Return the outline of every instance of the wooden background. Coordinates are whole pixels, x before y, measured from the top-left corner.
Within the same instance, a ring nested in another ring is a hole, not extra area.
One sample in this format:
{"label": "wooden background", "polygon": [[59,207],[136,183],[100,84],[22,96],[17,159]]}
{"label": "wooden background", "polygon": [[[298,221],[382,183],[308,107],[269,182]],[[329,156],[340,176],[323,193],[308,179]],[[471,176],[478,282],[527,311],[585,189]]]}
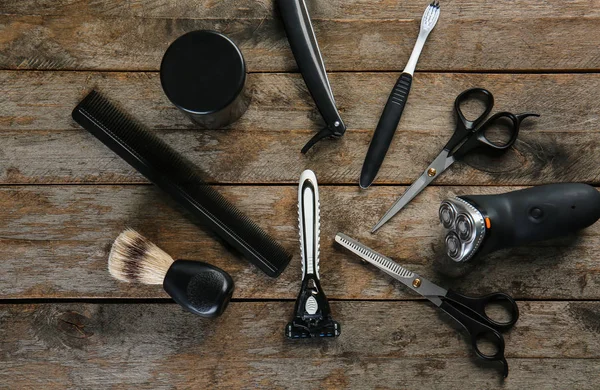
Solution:
{"label": "wooden background", "polygon": [[[442,248],[436,208],[446,195],[499,193],[530,185],[570,181],[600,185],[600,0],[441,0],[441,18],[423,50],[404,117],[375,186],[363,192],[356,183],[368,143],[390,89],[412,50],[426,0],[307,0],[337,103],[349,130],[341,140],[322,142],[305,157],[298,151],[323,123],[298,72],[272,0],[1,0],[0,13],[0,386],[15,388],[263,388],[328,389],[351,388],[497,388],[597,388],[600,375],[600,223],[575,236],[495,253],[465,278],[453,280],[436,273],[432,262]],[[294,259],[279,279],[271,279],[226,250],[173,203],[72,120],[69,112],[91,88],[98,88],[204,169],[223,193],[294,253]],[[201,131],[171,105],[162,92],[157,71],[166,46],[185,32],[209,28],[228,34],[243,50],[249,70],[248,84],[253,100],[247,113],[227,130]],[[464,338],[442,314],[392,280],[331,244],[337,231],[347,233],[438,283],[471,294],[503,290],[518,298],[522,317],[506,338],[510,375],[504,382],[496,369],[480,365]],[[183,312],[160,288],[119,283],[108,276],[106,261],[112,240],[128,225],[139,230],[175,257],[208,261],[229,271],[236,281],[235,299],[222,317],[207,321]],[[499,161],[476,157],[454,166],[376,235],[367,233],[380,216],[431,161],[453,130],[452,102],[459,92],[478,85],[494,92],[497,110],[534,111],[543,116],[527,122],[515,147]],[[301,277],[297,232],[296,185],[301,170],[314,169],[322,187],[321,281],[343,330],[338,340],[287,341],[282,332],[291,316]]]}

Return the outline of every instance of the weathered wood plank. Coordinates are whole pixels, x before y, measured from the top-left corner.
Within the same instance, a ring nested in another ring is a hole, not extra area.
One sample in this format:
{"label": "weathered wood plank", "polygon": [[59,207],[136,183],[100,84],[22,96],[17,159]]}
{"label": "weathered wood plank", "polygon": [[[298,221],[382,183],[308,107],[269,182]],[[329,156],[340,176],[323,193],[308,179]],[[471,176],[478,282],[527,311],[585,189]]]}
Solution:
{"label": "weathered wood plank", "polygon": [[[600,104],[596,91],[600,89],[600,74],[492,74],[418,73],[414,79],[411,94],[399,130],[448,135],[453,129],[453,102],[459,93],[471,87],[485,87],[494,94],[496,110],[519,112],[528,111],[542,114],[527,131],[562,132],[587,132],[600,130]],[[97,88],[152,129],[195,129],[194,125],[168,101],[161,89],[158,72],[62,72],[0,71],[0,130],[55,130],[80,129],[71,119],[71,111],[90,89]],[[302,130],[318,131],[323,123],[299,74],[249,74],[248,88],[252,95],[252,101],[247,112],[228,130],[244,132]],[[398,73],[334,73],[329,76],[337,103],[349,132],[374,130],[391,88],[398,77]]]}
{"label": "weathered wood plank", "polygon": [[[319,127],[321,120],[299,76],[286,74],[251,75],[250,82],[254,101],[246,115],[227,131],[190,131],[192,124],[165,99],[155,73],[19,72],[0,72],[0,138],[0,179],[4,184],[86,182],[102,183],[143,182],[142,178],[101,144],[85,133],[70,117],[71,110],[90,88],[97,87],[153,129],[182,129],[178,131],[162,131],[165,139],[204,169],[209,178],[222,182],[293,183],[305,166],[316,170],[322,183],[356,183],[372,132],[396,74],[333,74],[333,87],[341,91],[338,100],[350,129],[344,139],[319,144],[317,152],[304,156],[299,153],[301,147]],[[415,79],[415,87],[397,136],[380,173],[378,183],[411,183],[434,157],[450,135],[454,125],[452,107],[455,96],[465,88],[479,85],[489,87],[496,95],[498,110],[540,112],[542,117],[525,123],[517,148],[501,160],[470,160],[473,169],[462,163],[452,168],[452,173],[441,177],[438,184],[528,184],[558,181],[598,182],[599,172],[593,162],[597,153],[600,103],[593,92],[600,87],[599,75],[520,75],[420,74]],[[228,170],[221,169],[224,164],[233,168]],[[51,130],[26,132],[22,130]]]}
{"label": "weathered wood plank", "polygon": [[[114,281],[107,272],[107,259],[112,241],[127,225],[136,228],[176,258],[203,260],[221,267],[232,274],[236,284],[235,298],[295,299],[299,289],[301,275],[297,230],[296,186],[265,187],[237,186],[220,187],[224,194],[295,254],[290,265],[278,280],[269,278],[229,251],[180,212],[179,208],[150,186],[27,186],[23,187],[0,187],[0,261],[3,270],[0,274],[0,291],[3,298],[64,298],[87,297],[137,298],[168,297],[160,287],[131,285]],[[419,298],[399,283],[372,268],[362,265],[356,257],[333,244],[334,234],[341,231],[394,258],[410,269],[443,285],[470,294],[482,294],[500,290],[526,299],[600,299],[600,238],[600,225],[596,224],[576,236],[498,252],[485,260],[470,275],[454,280],[439,275],[433,262],[443,251],[442,229],[436,216],[440,201],[452,195],[501,193],[516,188],[496,187],[432,187],[428,189],[379,232],[371,236],[370,229],[403,188],[393,187],[377,187],[366,194],[353,187],[323,186],[321,190],[322,223],[321,242],[321,274],[325,291],[331,299],[382,299]]]}
{"label": "weathered wood plank", "polygon": [[[162,132],[161,137],[203,170],[207,181],[225,183],[295,183],[303,169],[310,168],[316,172],[321,183],[349,184],[356,185],[371,136],[370,132],[350,132],[340,140],[322,142],[308,157],[298,152],[311,136],[312,132],[247,132],[232,134],[220,131],[198,132],[186,130]],[[467,156],[465,161],[459,161],[434,183],[440,185],[526,185],[570,181],[599,183],[600,167],[596,163],[600,155],[600,132],[564,132],[550,133],[529,131],[534,121],[525,124],[519,139],[513,148],[502,156],[492,156],[482,153]],[[48,132],[44,131],[0,132],[0,183],[7,184],[116,183],[145,183],[144,178],[100,142],[84,130]],[[451,130],[447,134],[438,135],[409,131],[398,131],[396,135],[402,141],[391,146],[377,179],[376,184],[410,184],[418,177],[439,152],[451,134]]]}
{"label": "weathered wood plank", "polygon": [[[137,228],[175,257],[205,260],[228,270],[236,281],[235,299],[223,317],[209,322],[183,312],[174,304],[0,304],[0,383],[15,388],[326,388],[457,388],[469,382],[475,388],[595,388],[600,367],[600,303],[572,300],[600,300],[599,227],[594,226],[572,237],[496,253],[463,279],[453,280],[437,274],[431,261],[442,252],[437,210],[440,200],[452,194],[504,192],[517,187],[431,187],[377,235],[367,232],[404,188],[379,186],[367,191],[333,185],[322,186],[322,280],[336,319],[344,326],[341,339],[294,343],[284,340],[282,329],[291,316],[300,278],[295,183],[303,168],[315,169],[322,184],[355,184],[369,139],[397,73],[348,73],[335,71],[400,70],[412,48],[424,6],[423,0],[352,0],[308,1],[338,104],[349,130],[344,139],[318,145],[319,151],[303,157],[297,151],[322,123],[299,74],[249,74],[253,103],[243,118],[225,131],[199,131],[163,97],[156,71],[166,46],[179,35],[200,27],[227,32],[242,48],[252,73],[297,70],[272,0],[176,1],[7,0],[0,2],[0,70],[0,95],[0,184],[104,184],[99,186],[0,186],[0,298],[167,298],[161,287],[136,287],[111,280],[105,266],[111,242],[126,225]],[[378,182],[403,185],[413,181],[447,139],[453,127],[452,100],[461,90],[478,85],[494,91],[498,110],[537,111],[543,116],[525,128],[518,144],[503,161],[475,157],[456,166],[436,183],[444,185],[527,185],[558,181],[584,181],[600,185],[597,159],[600,140],[599,74],[486,74],[418,73],[402,125]],[[442,17],[423,54],[418,70],[469,71],[598,71],[600,0],[548,1],[532,3],[525,0],[468,0],[444,3]],[[204,169],[210,181],[245,185],[218,187],[295,254],[290,266],[278,280],[267,277],[224,248],[151,185],[111,186],[115,183],[145,183],[144,179],[69,119],[72,108],[92,86],[101,89]],[[523,299],[567,299],[562,302],[521,301],[521,321],[506,337],[511,375],[502,382],[496,370],[478,366],[466,342],[432,306],[423,302],[338,301],[419,299],[401,286],[331,243],[336,231],[344,231],[434,281],[469,294],[503,290]],[[30,70],[141,70],[150,72],[35,72]],[[244,299],[287,299],[283,302],[248,302]],[[247,186],[252,183],[288,183],[284,186]]]}
{"label": "weathered wood plank", "polygon": [[[144,18],[229,18],[233,19],[272,18],[278,17],[273,0],[231,0],[209,1],[182,0],[175,2],[168,0],[141,1],[121,0],[114,0],[110,2],[59,0],[37,0],[33,1],[5,0],[0,6],[0,14],[56,16],[60,15],[79,16],[121,16]],[[573,0],[566,2],[559,0],[547,0],[543,2],[531,2],[527,0],[464,0],[455,4],[448,2],[442,4],[444,20],[467,19],[486,19],[493,15],[494,19],[537,18],[600,17],[600,0]],[[338,0],[320,1],[310,0],[305,2],[313,19],[421,19],[426,2],[420,0],[382,0],[366,2],[362,0]]]}
{"label": "weathered wood plank", "polygon": [[86,389],[120,388],[152,389],[194,388],[211,389],[250,389],[265,388],[279,390],[292,388],[302,390],[377,389],[429,388],[450,390],[463,387],[467,383],[474,388],[520,390],[526,384],[534,388],[571,388],[596,390],[596,379],[600,364],[600,359],[547,359],[519,358],[511,360],[511,372],[508,380],[501,380],[493,368],[479,369],[471,361],[451,360],[444,358],[403,358],[371,359],[362,357],[351,359],[342,357],[334,359],[315,358],[297,359],[255,358],[245,361],[224,362],[217,359],[202,361],[202,367],[194,365],[198,361],[188,355],[170,364],[166,363],[159,368],[169,371],[160,372],[151,368],[160,364],[143,357],[138,361],[123,363],[119,366],[84,360],[63,366],[55,361],[38,361],[31,363],[5,362],[1,376],[6,377],[5,383],[13,384],[15,388],[30,388],[43,387],[47,389],[79,388],[83,384]]}
{"label": "weathered wood plank", "polygon": [[88,388],[125,387],[148,388],[289,388],[382,388],[417,387],[454,388],[465,381],[478,388],[502,387],[520,389],[526,384],[535,387],[560,387],[595,388],[599,362],[600,340],[597,315],[600,305],[594,302],[521,302],[522,316],[517,326],[506,335],[506,352],[511,372],[503,382],[495,368],[478,363],[465,340],[450,325],[450,320],[428,305],[414,302],[331,302],[334,315],[344,328],[339,339],[290,341],[284,339],[283,329],[293,310],[293,302],[249,303],[233,302],[221,318],[205,321],[182,311],[175,304],[74,304],[0,305],[0,333],[3,347],[1,381],[15,388],[43,387],[48,388],[84,387]]}
{"label": "weathered wood plank", "polygon": [[[239,45],[245,56],[250,71],[289,71],[297,69],[279,18],[191,18],[184,16],[173,18],[141,18],[122,15],[112,16],[82,15],[23,15],[0,14],[0,69],[44,69],[157,70],[163,54],[169,43],[185,32],[200,29],[213,29],[227,34]],[[450,20],[441,19],[430,37],[419,62],[419,70],[466,70],[470,71],[525,70],[597,70],[600,27],[597,16],[581,17],[529,17],[506,19],[486,16],[482,18],[465,18],[460,6],[449,4],[447,8],[460,17]],[[413,14],[413,18],[375,19],[314,19],[314,26],[329,71],[387,70],[401,70],[413,47],[421,20]],[[505,7],[512,7],[512,3],[502,2]],[[501,11],[487,15],[498,15]],[[424,5],[419,1],[419,9]]]}

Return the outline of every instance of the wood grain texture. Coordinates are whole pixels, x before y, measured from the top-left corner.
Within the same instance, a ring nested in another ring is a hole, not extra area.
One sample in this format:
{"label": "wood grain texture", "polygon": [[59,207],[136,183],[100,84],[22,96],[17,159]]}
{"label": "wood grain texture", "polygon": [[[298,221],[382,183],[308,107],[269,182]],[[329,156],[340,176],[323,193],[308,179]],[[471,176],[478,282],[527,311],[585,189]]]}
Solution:
{"label": "wood grain texture", "polygon": [[[350,129],[342,139],[324,142],[306,157],[298,151],[320,126],[321,120],[299,76],[284,74],[250,75],[250,87],[253,92],[253,103],[242,119],[227,130],[206,131],[194,130],[190,121],[173,107],[162,93],[155,73],[8,72],[0,72],[0,179],[4,184],[99,183],[139,183],[146,182],[134,170],[78,126],[70,117],[71,110],[90,88],[96,87],[149,127],[160,132],[163,138],[203,169],[208,180],[224,183],[295,183],[304,168],[316,170],[321,183],[356,184],[372,132],[396,74],[365,73],[333,74],[333,87],[342,91],[337,98]],[[467,87],[484,86],[495,92],[497,110],[538,112],[543,116],[525,122],[518,142],[513,150],[501,158],[469,157],[465,163],[458,163],[437,180],[436,184],[527,185],[563,181],[581,181],[598,184],[600,175],[596,164],[600,133],[598,113],[600,104],[594,93],[600,86],[599,75],[510,75],[420,74],[415,79],[413,96],[376,183],[393,184],[410,184],[433,159],[455,128],[452,109],[455,96]]]}
{"label": "wood grain texture", "polygon": [[[121,231],[129,226],[137,229],[175,258],[207,261],[230,272],[236,284],[235,299],[295,299],[299,290],[301,276],[297,224],[297,186],[235,186],[219,187],[224,195],[255,220],[295,255],[284,273],[277,279],[269,278],[241,258],[233,254],[184,214],[179,207],[151,186],[28,186],[23,187],[0,187],[0,261],[3,271],[0,275],[0,295],[4,298],[167,298],[166,293],[158,286],[142,286],[122,283],[112,279],[107,271],[107,260],[112,242]],[[321,276],[324,290],[331,299],[415,299],[419,298],[396,281],[373,268],[361,264],[358,258],[332,243],[336,232],[344,232],[429,279],[467,294],[483,294],[495,291],[505,291],[519,298],[536,299],[598,299],[600,295],[600,238],[600,224],[581,231],[578,235],[498,252],[486,258],[466,277],[451,279],[439,273],[439,259],[443,258],[443,231],[437,217],[437,210],[442,199],[455,195],[500,193],[515,189],[504,187],[430,187],[374,236],[368,232],[403,188],[393,187],[378,187],[366,193],[352,187],[321,186]]]}
{"label": "wood grain texture", "polygon": [[[109,2],[60,0],[38,0],[25,2],[21,0],[5,0],[0,6],[0,14],[58,16],[122,16],[144,18],[165,18],[216,19],[229,18],[233,19],[278,18],[274,0],[228,0],[210,1],[180,0],[176,2],[165,0],[142,1],[138,0],[113,0]],[[600,17],[600,0],[571,0],[567,2],[556,0],[546,0],[542,2],[533,2],[526,0],[464,0],[453,4],[447,1],[442,6],[444,20],[486,19],[493,15],[493,19],[538,18]],[[353,0],[335,0],[323,1],[307,0],[306,4],[312,19],[420,19],[427,3],[420,0],[379,0],[375,1]]]}
{"label": "wood grain texture", "polygon": [[[371,134],[366,132],[348,133],[342,139],[322,142],[308,157],[298,152],[313,133],[307,132],[270,132],[229,134],[221,131],[203,132],[176,130],[162,133],[161,137],[181,154],[189,158],[202,172],[207,181],[222,183],[262,183],[267,184],[296,183],[301,172],[308,168],[315,170],[321,184],[350,184],[356,186]],[[528,132],[534,122],[528,122],[514,147],[501,156],[494,156],[481,152],[467,156],[464,161],[458,161],[436,180],[435,185],[456,185],[467,183],[474,185],[529,185],[559,182],[577,181],[599,184],[600,168],[596,163],[600,155],[600,132],[580,133],[558,133]],[[48,132],[44,131],[6,132],[0,133],[0,182],[4,184],[69,184],[146,183],[145,179],[103,144],[84,130]],[[418,178],[439,152],[451,134],[438,135],[400,130],[395,136],[402,138],[401,144],[391,145],[375,184],[409,184]]]}
{"label": "wood grain texture", "polygon": [[[441,200],[452,195],[501,193],[528,185],[577,180],[600,185],[600,103],[597,92],[600,88],[600,0],[483,0],[443,1],[441,17],[421,56],[406,112],[375,187],[361,192],[356,185],[368,143],[390,90],[412,49],[425,4],[424,0],[307,0],[336,100],[349,132],[340,140],[323,142],[305,157],[298,150],[324,124],[297,69],[273,0],[2,0],[0,4],[0,300],[0,387],[17,388],[288,389],[504,388],[561,388],[596,389],[600,370],[600,224],[572,236],[494,253],[463,278],[453,279],[439,273],[443,235],[436,213]],[[295,255],[282,277],[272,280],[227,249],[168,198],[71,120],[71,110],[91,88],[99,89],[201,167],[207,179]],[[200,131],[163,96],[157,70],[166,47],[180,35],[202,28],[220,30],[240,45],[250,70],[247,86],[253,98],[249,109],[239,121],[223,130]],[[341,230],[431,280],[471,296],[502,290],[518,298],[521,315],[516,327],[505,335],[511,376],[503,382],[497,369],[481,364],[448,318],[395,281],[333,244],[333,235]],[[107,270],[107,256],[115,236],[131,225],[176,258],[204,260],[230,272],[236,283],[234,300],[222,317],[208,321],[182,311],[159,286],[136,286],[112,280]],[[494,92],[497,111],[535,111],[543,116],[526,124],[516,146],[501,159],[475,155],[454,166],[374,236],[368,230],[435,156],[454,129],[453,102],[459,92],[478,85]],[[340,339],[287,342],[282,331],[291,317],[301,278],[296,209],[297,179],[304,168],[315,169],[321,184],[321,279],[335,318],[343,325]],[[52,304],[47,299],[79,300]]]}
{"label": "wood grain texture", "polygon": [[429,305],[415,302],[332,302],[333,315],[342,325],[342,335],[336,339],[289,341],[284,338],[283,330],[293,311],[293,302],[247,303],[234,302],[219,319],[204,320],[184,312],[174,304],[80,304],[0,305],[0,333],[3,343],[1,380],[16,388],[44,387],[49,388],[83,387],[88,388],[124,387],[149,388],[290,388],[312,389],[421,387],[454,388],[464,381],[477,388],[522,388],[524,383],[537,387],[558,387],[595,388],[594,378],[600,367],[600,339],[597,314],[600,309],[598,302],[520,302],[522,317],[515,327],[505,335],[511,375],[503,382],[496,366],[484,366],[476,360],[464,338],[451,325],[451,321]]}
{"label": "wood grain texture", "polygon": [[[449,136],[454,127],[453,105],[456,97],[464,90],[475,87],[485,87],[495,95],[495,111],[534,112],[541,114],[535,121],[535,126],[527,126],[527,132],[578,132],[587,133],[600,131],[600,102],[596,96],[600,86],[600,74],[491,74],[419,73],[414,77],[409,99],[398,130]],[[97,89],[153,130],[196,129],[192,122],[169,102],[162,90],[157,72],[74,72],[0,71],[0,131],[43,130],[80,130],[71,117],[71,111],[90,89]],[[249,74],[247,87],[252,98],[249,108],[242,117],[228,128],[229,132],[271,132],[306,131],[309,136],[321,128],[324,124],[299,74],[259,74]],[[349,72],[329,75],[337,105],[350,132],[373,132],[398,73]]]}
{"label": "wood grain texture", "polygon": [[[12,0],[0,10],[0,69],[54,69],[157,70],[163,53],[170,42],[186,32],[199,29],[214,29],[229,35],[242,49],[251,72],[296,70],[281,22],[274,14],[272,2],[258,2],[250,7],[248,0],[232,7],[214,2],[207,6],[198,6],[190,3],[160,7],[167,1],[153,2],[145,7],[124,1],[102,5],[96,2],[61,2],[52,6],[47,0],[19,11]],[[489,1],[482,7],[480,2],[448,3],[436,28],[429,39],[419,63],[419,70],[456,70],[479,71],[598,69],[598,47],[595,43],[600,36],[596,2],[577,1],[572,9],[559,4],[560,0],[538,3],[533,7],[526,1]],[[424,6],[421,0],[383,2],[384,7],[364,6],[365,2],[356,0],[349,4],[320,2],[310,8],[315,13],[313,23],[328,71],[387,70],[402,70],[416,39]],[[377,10],[358,17],[364,8]],[[191,6],[197,11],[188,12]]]}

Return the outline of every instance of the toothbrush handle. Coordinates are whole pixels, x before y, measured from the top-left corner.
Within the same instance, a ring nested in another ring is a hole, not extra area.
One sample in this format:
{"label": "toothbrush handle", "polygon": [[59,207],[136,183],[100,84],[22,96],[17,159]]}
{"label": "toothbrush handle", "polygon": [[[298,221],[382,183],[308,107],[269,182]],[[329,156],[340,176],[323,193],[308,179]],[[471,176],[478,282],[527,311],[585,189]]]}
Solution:
{"label": "toothbrush handle", "polygon": [[389,97],[379,121],[368,149],[362,169],[359,183],[361,188],[366,188],[370,186],[376,177],[390,145],[404,109],[408,97],[412,82],[412,74],[403,72],[398,79]]}

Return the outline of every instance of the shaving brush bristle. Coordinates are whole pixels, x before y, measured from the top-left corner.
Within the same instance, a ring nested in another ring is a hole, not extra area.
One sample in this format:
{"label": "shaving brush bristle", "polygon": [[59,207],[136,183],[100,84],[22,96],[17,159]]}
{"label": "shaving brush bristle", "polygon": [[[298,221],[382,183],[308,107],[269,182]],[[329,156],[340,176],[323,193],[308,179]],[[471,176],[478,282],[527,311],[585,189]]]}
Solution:
{"label": "shaving brush bristle", "polygon": [[108,266],[110,274],[117,279],[126,282],[136,282],[146,284],[163,284],[166,273],[174,262],[173,258],[153,243],[133,229],[127,229],[118,236],[113,244],[108,261]]}

